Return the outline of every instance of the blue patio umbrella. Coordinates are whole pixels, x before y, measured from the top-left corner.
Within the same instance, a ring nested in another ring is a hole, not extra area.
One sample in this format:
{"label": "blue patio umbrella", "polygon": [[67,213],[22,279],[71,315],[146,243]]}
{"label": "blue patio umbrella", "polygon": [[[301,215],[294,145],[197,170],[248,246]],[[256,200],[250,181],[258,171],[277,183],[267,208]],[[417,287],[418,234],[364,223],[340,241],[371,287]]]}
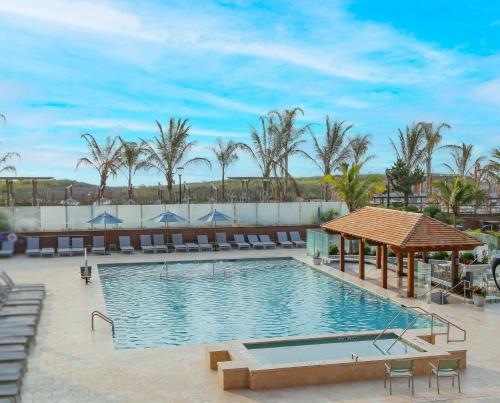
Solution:
{"label": "blue patio umbrella", "polygon": [[168,241],[168,223],[177,222],[183,222],[187,221],[187,219],[174,213],[167,210],[166,212],[162,213],[157,216],[153,217],[152,220],[156,220],[157,222],[161,222],[165,224],[167,229],[167,235],[166,233],[167,243]]}
{"label": "blue patio umbrella", "polygon": [[234,219],[233,218],[215,209],[213,211],[199,218],[198,221],[213,223],[215,226],[217,222],[226,222],[231,221]]}
{"label": "blue patio umbrella", "polygon": [[117,217],[114,216],[106,212],[104,212],[92,218],[88,221],[88,223],[93,224],[104,224],[104,244],[106,247],[106,226],[109,224],[114,225],[122,223],[123,221]]}

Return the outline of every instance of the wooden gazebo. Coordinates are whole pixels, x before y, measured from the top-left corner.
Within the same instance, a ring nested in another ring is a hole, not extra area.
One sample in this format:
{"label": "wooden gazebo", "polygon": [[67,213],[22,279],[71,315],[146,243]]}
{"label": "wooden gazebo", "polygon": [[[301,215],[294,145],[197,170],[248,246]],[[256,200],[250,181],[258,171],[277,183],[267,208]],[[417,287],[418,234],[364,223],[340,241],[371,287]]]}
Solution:
{"label": "wooden gazebo", "polygon": [[327,233],[340,235],[340,270],[345,271],[345,240],[359,240],[359,277],[364,280],[365,274],[365,255],[364,250],[365,244],[376,245],[376,268],[381,268],[382,282],[382,287],[387,289],[387,260],[389,247],[397,255],[398,267],[398,274],[403,275],[403,257],[407,254],[407,297],[414,297],[414,269],[415,253],[422,252],[426,257],[428,252],[439,251],[452,251],[451,268],[451,277],[453,282],[458,276],[458,263],[459,251],[472,249],[484,243],[448,225],[437,220],[419,213],[407,212],[382,208],[366,207],[323,224],[322,227]]}

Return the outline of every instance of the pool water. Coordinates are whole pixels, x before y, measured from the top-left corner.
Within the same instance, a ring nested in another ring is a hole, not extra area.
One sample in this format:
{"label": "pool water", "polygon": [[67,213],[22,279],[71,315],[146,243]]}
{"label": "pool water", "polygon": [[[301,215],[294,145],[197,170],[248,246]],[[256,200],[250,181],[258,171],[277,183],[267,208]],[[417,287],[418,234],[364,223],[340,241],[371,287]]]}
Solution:
{"label": "pool water", "polygon": [[[351,360],[353,353],[362,358],[390,355],[409,354],[423,351],[408,344],[401,340],[396,341],[396,336],[392,335],[387,335],[388,337],[381,338],[374,344],[374,336],[366,336],[343,338],[337,338],[290,341],[283,341],[253,344],[245,344],[245,346],[258,361],[262,364],[279,364],[344,359]],[[391,346],[395,341],[395,345]]]}
{"label": "pool water", "polygon": [[[256,259],[215,262],[190,262],[168,263],[168,277],[159,278],[163,263],[99,265],[99,272],[108,314],[115,322],[115,333],[114,340],[116,348],[139,348],[175,345],[211,343],[235,339],[248,339],[383,329],[394,315],[400,310],[400,306],[386,299],[328,275],[293,259]],[[408,311],[394,323],[393,328],[404,328],[416,316]],[[420,317],[413,327],[429,327],[428,319]]]}

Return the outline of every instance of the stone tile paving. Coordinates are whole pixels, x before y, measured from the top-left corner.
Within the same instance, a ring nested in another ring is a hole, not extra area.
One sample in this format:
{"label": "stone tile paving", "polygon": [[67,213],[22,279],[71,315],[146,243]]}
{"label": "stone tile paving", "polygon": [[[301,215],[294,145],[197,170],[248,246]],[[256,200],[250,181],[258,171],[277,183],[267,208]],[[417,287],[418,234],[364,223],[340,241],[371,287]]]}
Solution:
{"label": "stone tile paving", "polygon": [[[435,388],[429,390],[425,376],[415,380],[415,395],[411,396],[403,381],[396,383],[393,396],[389,396],[381,381],[376,381],[261,391],[244,390],[225,392],[218,388],[216,373],[206,368],[202,346],[185,346],[148,349],[114,350],[109,326],[101,321],[96,323],[95,333],[90,331],[90,312],[96,309],[106,312],[99,277],[95,271],[92,284],[87,287],[79,277],[79,266],[82,262],[81,257],[41,258],[16,257],[2,261],[2,269],[7,270],[17,281],[44,282],[48,289],[38,333],[37,343],[30,353],[22,393],[23,402],[65,402],[170,402],[328,402],[332,401],[389,402],[471,401],[500,402],[500,344],[497,337],[500,332],[500,304],[490,305],[483,309],[468,305],[432,306],[433,310],[463,325],[468,330],[468,368],[463,374],[463,393],[459,395],[456,389],[452,389],[447,381],[442,382],[442,393],[438,396]],[[115,255],[91,258],[91,264],[108,262],[155,261],[167,258],[173,260],[214,257],[214,253],[155,255],[136,254],[132,256]],[[293,256],[308,261],[303,250],[254,251],[237,251],[216,253],[218,257]],[[362,282],[351,274],[324,267],[326,271],[402,302],[409,302],[392,290],[383,290],[373,281]],[[376,279],[379,273],[367,267],[367,276]]]}

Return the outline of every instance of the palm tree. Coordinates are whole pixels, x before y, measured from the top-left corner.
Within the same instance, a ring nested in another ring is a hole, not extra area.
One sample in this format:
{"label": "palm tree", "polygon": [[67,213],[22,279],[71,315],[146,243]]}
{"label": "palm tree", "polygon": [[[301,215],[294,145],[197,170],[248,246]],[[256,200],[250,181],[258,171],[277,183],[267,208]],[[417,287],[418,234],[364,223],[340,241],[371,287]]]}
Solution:
{"label": "palm tree", "polygon": [[434,186],[439,192],[433,196],[434,199],[443,203],[451,210],[453,218],[453,225],[456,227],[460,210],[460,206],[469,204],[469,203],[483,200],[485,196],[483,192],[479,190],[473,182],[469,182],[464,176],[456,176],[450,185],[447,181],[441,180],[435,181]]}
{"label": "palm tree", "polygon": [[144,150],[142,146],[135,142],[128,142],[124,140],[120,137],[119,139],[121,143],[121,165],[126,171],[128,187],[128,201],[131,205],[134,202],[133,197],[133,190],[132,179],[135,173],[140,170],[146,168],[146,161],[141,158],[144,152]]}
{"label": "palm tree", "polygon": [[372,155],[365,156],[371,144],[370,135],[368,134],[364,135],[358,134],[349,140],[350,157],[351,165],[356,165],[360,164],[363,165],[375,156]]}
{"label": "palm tree", "polygon": [[8,172],[13,173],[15,174],[17,170],[15,166],[9,163],[9,162],[15,157],[20,159],[21,157],[19,153],[15,152],[8,152],[4,154],[0,154],[0,173]]}
{"label": "palm tree", "polygon": [[[347,133],[354,125],[345,125],[345,121],[340,121],[334,120],[332,124],[327,114],[325,125],[326,126],[324,143],[320,144],[319,140],[312,131],[311,134],[315,154],[314,158],[309,157],[321,170],[324,177],[333,175],[331,174],[339,169],[341,165],[345,163],[349,157],[351,150],[350,143],[346,144]],[[328,186],[325,182],[324,187],[324,194],[325,200],[328,200]]]}
{"label": "palm tree", "polygon": [[228,166],[235,162],[239,159],[237,152],[238,148],[242,148],[242,144],[235,142],[232,139],[225,143],[219,136],[216,140],[216,146],[211,148],[214,155],[221,168],[222,194],[222,199],[225,200],[225,174]]}
{"label": "palm tree", "polygon": [[305,141],[301,138],[305,132],[309,130],[310,125],[297,127],[296,122],[298,114],[304,115],[303,109],[297,107],[290,110],[286,109],[282,111],[273,110],[269,112],[270,120],[272,124],[270,127],[276,139],[276,143],[280,149],[280,154],[276,162],[276,168],[278,166],[284,178],[283,195],[285,200],[287,199],[288,189],[288,181],[291,179],[297,191],[296,184],[291,176],[289,172],[289,158],[295,155],[308,155],[299,148]]}
{"label": "palm tree", "polygon": [[489,174],[488,176],[491,177],[492,180],[498,184],[500,184],[500,148],[497,148],[492,151],[491,158],[487,166]]}
{"label": "palm tree", "polygon": [[423,157],[426,171],[427,193],[429,196],[432,192],[432,161],[434,153],[439,147],[438,146],[442,139],[441,130],[445,129],[449,129],[452,127],[446,123],[442,123],[434,127],[433,122],[420,122],[419,124],[422,128],[424,135],[426,144],[425,145]]}
{"label": "palm tree", "polygon": [[184,167],[197,163],[201,163],[206,164],[211,170],[211,164],[209,160],[202,157],[198,157],[187,159],[189,152],[196,146],[197,142],[188,140],[190,127],[188,123],[188,119],[180,119],[170,118],[166,131],[160,123],[156,121],[160,133],[149,142],[142,140],[142,146],[146,155],[145,167],[150,169],[152,168],[157,170],[165,176],[169,198],[169,202],[173,202],[173,187],[175,170],[180,167]]}
{"label": "palm tree", "polygon": [[461,145],[448,145],[444,146],[449,150],[454,163],[454,167],[446,163],[444,165],[451,171],[454,176],[458,176],[463,177],[470,175],[480,162],[485,158],[481,156],[474,160],[473,157],[474,146],[471,144],[462,143]]}
{"label": "palm tree", "polygon": [[269,199],[269,187],[270,175],[277,170],[277,161],[279,160],[281,153],[281,149],[276,137],[273,135],[272,122],[272,118],[263,116],[259,117],[260,130],[253,126],[251,126],[251,145],[246,144],[242,144],[242,149],[249,153],[257,164],[261,172],[263,179],[263,194],[266,201]]}
{"label": "palm tree", "polygon": [[353,164],[355,165],[342,164],[340,168],[341,172],[341,175],[337,177],[326,177],[325,180],[332,184],[340,199],[345,202],[350,213],[367,205],[374,194],[382,192],[385,188],[379,175],[367,175],[362,177],[360,174],[363,164]]}
{"label": "palm tree", "polygon": [[107,137],[105,143],[101,145],[98,143],[94,136],[88,133],[81,135],[81,138],[86,141],[90,155],[79,159],[76,166],[77,170],[81,165],[96,169],[100,178],[97,202],[100,204],[103,196],[107,181],[110,176],[116,176],[121,163],[121,148],[118,144],[118,137]]}
{"label": "palm tree", "polygon": [[423,160],[425,149],[425,136],[421,125],[417,124],[413,124],[409,127],[407,125],[404,133],[401,129],[398,129],[398,137],[399,143],[397,146],[391,138],[390,141],[396,154],[397,158],[401,160],[409,166],[413,167],[421,164]]}

